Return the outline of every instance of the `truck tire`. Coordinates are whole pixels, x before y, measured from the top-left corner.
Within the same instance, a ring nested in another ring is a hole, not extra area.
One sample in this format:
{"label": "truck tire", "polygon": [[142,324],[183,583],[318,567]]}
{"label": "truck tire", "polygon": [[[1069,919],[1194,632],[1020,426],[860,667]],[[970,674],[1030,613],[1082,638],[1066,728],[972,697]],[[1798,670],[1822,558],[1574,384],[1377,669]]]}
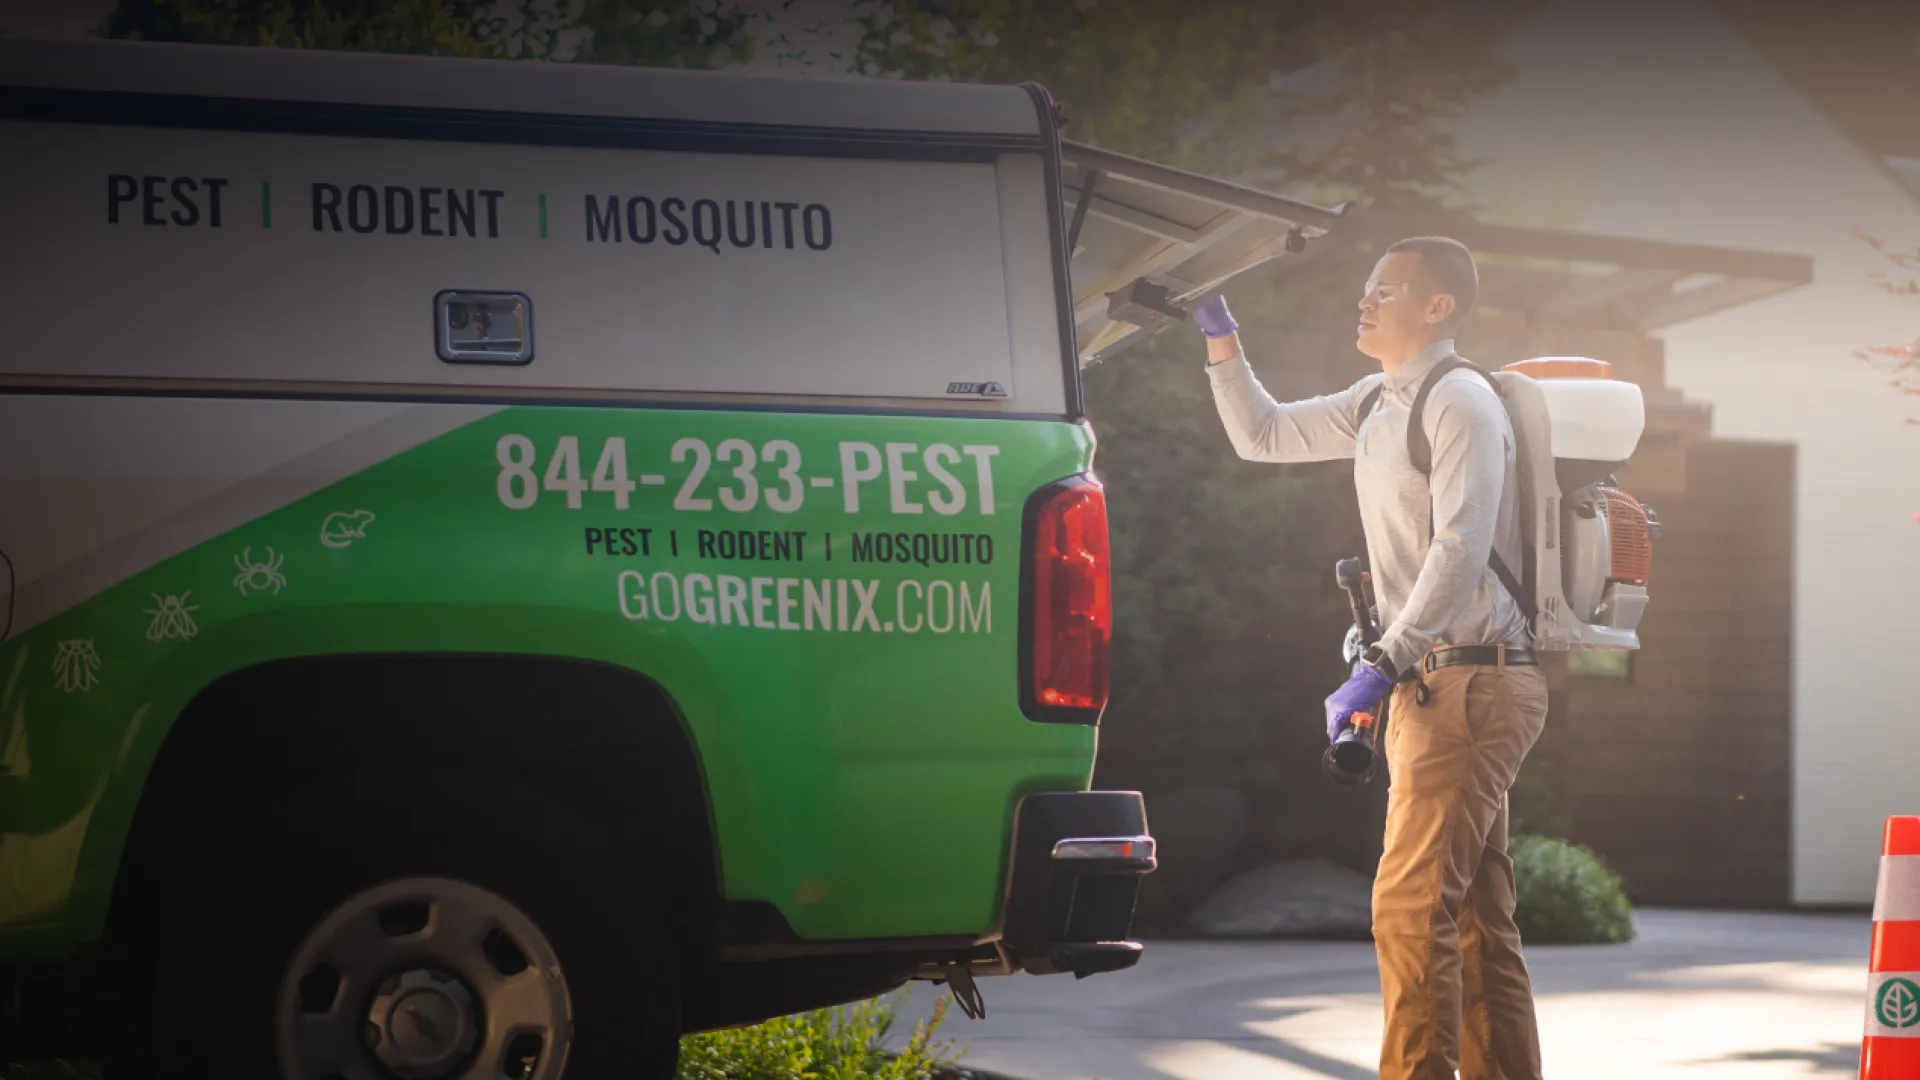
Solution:
{"label": "truck tire", "polygon": [[680,1026],[677,972],[650,892],[631,861],[536,791],[489,776],[423,778],[364,774],[292,796],[219,844],[156,926],[136,1068],[144,1075],[329,1080],[599,1077],[671,1080],[677,1067]]}

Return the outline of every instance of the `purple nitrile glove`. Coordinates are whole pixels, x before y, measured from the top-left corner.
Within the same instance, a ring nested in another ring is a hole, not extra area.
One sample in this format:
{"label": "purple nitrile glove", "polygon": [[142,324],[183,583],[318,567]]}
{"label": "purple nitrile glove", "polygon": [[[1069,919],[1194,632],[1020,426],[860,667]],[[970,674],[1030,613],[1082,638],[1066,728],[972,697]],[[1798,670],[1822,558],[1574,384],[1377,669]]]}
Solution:
{"label": "purple nitrile glove", "polygon": [[1329,742],[1335,741],[1343,730],[1350,725],[1352,716],[1358,712],[1376,713],[1378,706],[1392,687],[1392,680],[1376,667],[1364,661],[1357,661],[1348,681],[1325,701]]}
{"label": "purple nitrile glove", "polygon": [[1223,295],[1217,295],[1190,309],[1190,314],[1201,331],[1207,338],[1218,338],[1225,337],[1237,331],[1237,324],[1229,312]]}

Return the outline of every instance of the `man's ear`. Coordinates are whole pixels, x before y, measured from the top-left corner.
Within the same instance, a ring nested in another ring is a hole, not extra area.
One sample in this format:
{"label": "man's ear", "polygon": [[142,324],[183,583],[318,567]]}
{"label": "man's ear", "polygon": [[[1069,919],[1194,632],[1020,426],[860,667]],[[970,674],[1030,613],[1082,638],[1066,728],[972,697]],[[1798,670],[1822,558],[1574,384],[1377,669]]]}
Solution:
{"label": "man's ear", "polygon": [[1457,306],[1455,297],[1447,293],[1439,293],[1430,298],[1428,310],[1425,314],[1425,321],[1431,324],[1440,324],[1445,323],[1452,318]]}

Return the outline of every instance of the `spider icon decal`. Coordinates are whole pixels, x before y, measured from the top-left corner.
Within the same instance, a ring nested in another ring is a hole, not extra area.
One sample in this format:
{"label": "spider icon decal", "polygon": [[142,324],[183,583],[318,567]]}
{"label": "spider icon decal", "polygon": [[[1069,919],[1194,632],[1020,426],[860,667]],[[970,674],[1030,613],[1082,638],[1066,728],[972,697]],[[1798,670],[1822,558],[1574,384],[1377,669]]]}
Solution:
{"label": "spider icon decal", "polygon": [[266,548],[267,559],[258,563],[251,559],[251,550],[250,546],[233,560],[239,572],[232,582],[243,596],[251,591],[270,590],[276,595],[286,583],[286,578],[279,572],[284,560],[284,554],[278,554],[270,547]]}

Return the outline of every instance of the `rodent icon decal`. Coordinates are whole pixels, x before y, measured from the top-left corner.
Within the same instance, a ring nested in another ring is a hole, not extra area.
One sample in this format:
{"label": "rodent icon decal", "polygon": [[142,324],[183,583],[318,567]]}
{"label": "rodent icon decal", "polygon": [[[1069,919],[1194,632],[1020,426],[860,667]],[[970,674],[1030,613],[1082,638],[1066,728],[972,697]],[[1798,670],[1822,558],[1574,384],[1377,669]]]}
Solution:
{"label": "rodent icon decal", "polygon": [[328,515],[323,521],[320,532],[320,543],[329,549],[343,549],[366,537],[366,529],[375,519],[375,515],[365,510],[357,510],[349,512],[336,512]]}

